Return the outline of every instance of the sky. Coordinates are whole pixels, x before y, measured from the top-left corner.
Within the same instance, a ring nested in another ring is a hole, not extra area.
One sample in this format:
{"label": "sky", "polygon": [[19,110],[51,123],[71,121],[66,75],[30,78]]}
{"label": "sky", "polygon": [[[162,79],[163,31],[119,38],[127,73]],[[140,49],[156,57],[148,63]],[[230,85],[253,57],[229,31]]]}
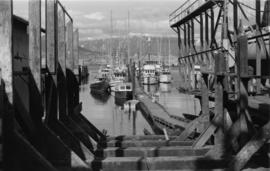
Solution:
{"label": "sky", "polygon": [[[126,36],[128,31],[130,35],[141,35],[166,36],[177,36],[175,32],[169,27],[169,14],[184,3],[187,0],[59,0],[65,7],[69,14],[73,17],[74,27],[79,28],[80,36],[80,40],[90,40],[95,39],[108,38],[111,36],[117,37],[122,36]],[[28,18],[28,5],[27,0],[14,0],[14,13],[26,19]],[[243,6],[243,9],[251,20],[246,22],[243,16],[239,11],[239,19],[242,19],[244,25],[255,24],[255,10],[247,8]],[[232,5],[229,6],[229,29],[233,31],[232,17]],[[239,0],[239,2],[254,7],[255,0]],[[195,39],[198,39],[199,29],[198,23],[195,22]],[[130,26],[128,30],[128,12],[129,14],[129,23]],[[262,11],[265,0],[262,0]],[[43,15],[44,13],[44,0],[42,0],[43,4]],[[193,0],[189,0],[189,4],[193,2]],[[45,22],[43,16],[43,27]],[[217,13],[214,17],[217,18]],[[214,9],[218,11],[218,8]],[[111,25],[111,20],[112,22],[112,28]]]}
{"label": "sky", "polygon": [[[169,14],[184,2],[186,0],[116,0],[62,0],[61,2],[65,7],[69,14],[73,17],[74,25],[75,27],[79,28],[80,35],[80,39],[92,39],[107,38],[111,36],[126,36],[127,32],[132,35],[145,34],[150,35],[167,36],[169,35],[176,36],[175,32],[169,27]],[[15,0],[14,5],[14,13],[27,19],[27,0]],[[128,30],[128,12],[129,14],[129,24],[130,26]],[[111,27],[111,20],[112,22],[112,30]]]}

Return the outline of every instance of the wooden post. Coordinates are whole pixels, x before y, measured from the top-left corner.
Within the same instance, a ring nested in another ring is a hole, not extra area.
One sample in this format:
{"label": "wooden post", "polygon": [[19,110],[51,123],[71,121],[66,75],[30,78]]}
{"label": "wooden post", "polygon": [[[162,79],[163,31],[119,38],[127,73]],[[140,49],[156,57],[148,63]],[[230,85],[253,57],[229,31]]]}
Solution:
{"label": "wooden post", "polygon": [[45,85],[46,97],[46,121],[48,121],[52,118],[54,122],[57,118],[58,109],[57,90],[57,73],[56,75],[58,63],[57,60],[57,48],[56,39],[57,35],[56,28],[56,9],[57,11],[55,0],[47,0],[46,3],[46,53],[47,57],[46,60],[48,71],[48,75],[46,75],[45,81],[46,87]]}
{"label": "wooden post", "polygon": [[72,21],[69,21],[66,25],[66,65],[66,77],[67,95],[67,104],[68,114],[71,115],[73,114],[73,110],[75,106],[74,104],[75,86],[76,86],[75,81],[76,79],[74,73],[73,74],[74,68],[73,43],[73,25]]}
{"label": "wooden post", "polygon": [[74,72],[77,76],[78,75],[79,59],[79,33],[78,29],[76,29],[73,34],[73,46],[74,62]]}
{"label": "wooden post", "polygon": [[66,69],[70,70],[72,73],[74,69],[74,60],[73,56],[74,58],[73,49],[73,24],[70,20],[66,25]]}
{"label": "wooden post", "polygon": [[[224,54],[221,52],[217,52],[219,53],[215,54],[215,73],[216,77],[215,88],[215,115],[219,115],[223,117],[224,113],[224,109],[223,92],[224,91],[223,87],[224,75],[226,70],[225,65],[225,61]],[[223,124],[222,122],[217,124],[220,124],[218,125],[220,129],[218,131],[215,137],[215,144],[223,145],[224,143],[224,134],[222,128],[223,130]]]}
{"label": "wooden post", "polygon": [[66,88],[66,56],[65,45],[66,47],[65,40],[65,15],[62,8],[60,7],[58,10],[58,34],[57,38],[58,54],[58,64],[59,62],[57,74],[58,92],[59,115],[59,118],[61,118],[61,116],[65,116],[67,113],[67,101],[66,97],[67,93]]}
{"label": "wooden post", "polygon": [[202,125],[202,131],[205,130],[210,120],[208,119],[210,119],[209,114],[209,98],[208,81],[208,74],[206,74],[202,73],[201,84],[201,90],[202,96],[201,101],[202,111],[202,115],[206,116],[203,118]]}
{"label": "wooden post", "polygon": [[13,76],[12,63],[13,65],[12,56],[12,14],[13,16],[12,9],[12,4],[11,0],[1,0],[0,3],[0,24],[1,22],[0,29],[0,45],[1,49],[0,52],[0,67],[2,71],[2,79],[5,85],[5,93],[7,94],[8,100],[10,104],[13,104],[13,79],[12,74]]}
{"label": "wooden post", "polygon": [[30,108],[30,114],[34,122],[41,124],[41,120],[43,115],[43,109],[41,91],[41,1],[39,0],[29,0],[29,67],[30,71],[29,76],[29,89],[30,97],[29,95],[30,104],[29,102]]}
{"label": "wooden post", "polygon": [[239,84],[238,82],[239,88],[239,98],[237,114],[238,112],[238,118],[240,121],[240,129],[239,127],[240,140],[239,144],[241,148],[244,144],[245,144],[248,138],[248,123],[246,118],[247,116],[246,114],[248,106],[248,91],[247,93],[248,82],[249,78],[247,77],[248,71],[248,62],[247,53],[248,43],[247,36],[240,36],[237,41],[238,45],[236,59],[237,64],[239,73],[238,76]]}
{"label": "wooden post", "polygon": [[[259,39],[256,39],[256,74],[257,76],[261,76],[261,58],[262,48],[263,48],[261,43],[260,45],[260,43]],[[260,9],[261,5],[260,0],[256,0],[256,31],[257,35],[260,35],[261,33],[260,29],[261,21]],[[261,79],[259,78],[257,78],[256,83],[256,89],[257,93],[261,93],[261,87],[260,89],[261,83]],[[261,47],[259,46],[261,45]]]}
{"label": "wooden post", "polygon": [[3,105],[4,108],[0,111],[0,123],[1,121],[0,135],[2,138],[2,142],[3,146],[1,152],[0,151],[3,160],[2,163],[5,163],[2,170],[8,170],[14,166],[14,162],[19,159],[13,159],[17,156],[14,154],[13,141],[12,141],[14,129],[14,114],[12,110],[8,107],[14,105],[13,92],[13,64],[12,57],[13,59],[12,42],[12,14],[13,16],[12,8],[13,10],[12,0],[1,0],[0,3],[0,48],[1,46],[0,55],[0,61],[1,77],[0,82],[1,80],[2,95]]}
{"label": "wooden post", "polygon": [[50,73],[56,73],[57,64],[56,55],[56,49],[55,45],[56,39],[56,22],[55,17],[56,19],[56,12],[55,14],[56,7],[55,0],[47,0],[46,9],[46,51],[47,57],[46,61],[48,69]]}

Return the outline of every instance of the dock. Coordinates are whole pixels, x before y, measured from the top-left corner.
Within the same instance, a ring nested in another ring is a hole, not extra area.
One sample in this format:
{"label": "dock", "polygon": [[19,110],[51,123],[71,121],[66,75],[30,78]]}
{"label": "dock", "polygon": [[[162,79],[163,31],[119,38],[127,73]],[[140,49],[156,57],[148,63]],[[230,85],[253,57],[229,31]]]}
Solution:
{"label": "dock", "polygon": [[[0,0],[0,138],[0,170],[23,171],[27,170],[50,171],[91,171],[164,170],[231,170],[235,171],[246,170],[269,170],[270,114],[270,29],[270,1],[254,0],[253,7],[247,6],[244,1],[232,0],[188,0],[170,14],[169,19],[170,28],[175,32],[178,39],[179,59],[178,57],[179,74],[183,80],[183,85],[179,89],[191,94],[200,99],[201,111],[198,117],[189,122],[171,113],[145,93],[141,88],[135,74],[135,60],[131,57],[127,60],[130,78],[134,87],[133,98],[138,100],[137,109],[141,110],[147,121],[153,130],[154,135],[108,136],[82,114],[82,104],[79,93],[81,84],[89,75],[87,67],[79,65],[79,30],[75,26],[73,18],[68,11],[59,0],[49,0],[43,1],[46,10],[41,9],[42,0],[29,0],[28,5],[29,20],[26,20],[13,14],[13,0]],[[251,23],[243,7],[251,8],[255,19],[255,25],[243,26],[247,23]],[[256,53],[252,55],[250,45],[255,43]],[[229,21],[229,8],[232,8],[233,19]],[[42,28],[41,16],[45,19],[45,28]],[[246,21],[245,24],[239,17],[240,12]],[[195,42],[195,35],[199,36],[199,43]],[[209,103],[214,103],[212,108]],[[228,26],[233,23],[233,27]]]}

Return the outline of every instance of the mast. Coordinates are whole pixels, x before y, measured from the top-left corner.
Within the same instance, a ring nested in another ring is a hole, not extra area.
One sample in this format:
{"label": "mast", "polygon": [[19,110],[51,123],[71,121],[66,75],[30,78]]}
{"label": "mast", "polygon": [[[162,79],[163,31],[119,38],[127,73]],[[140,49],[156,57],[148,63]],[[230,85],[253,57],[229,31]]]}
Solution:
{"label": "mast", "polygon": [[110,47],[109,51],[110,53],[109,54],[110,62],[111,66],[113,64],[112,53],[112,48],[113,44],[112,46],[113,42],[112,40],[113,32],[113,22],[112,13],[112,9],[110,12],[110,45],[109,49]]}
{"label": "mast", "polygon": [[168,60],[169,64],[169,69],[170,67],[170,58],[171,50],[170,41],[170,37],[168,35],[168,43],[169,49],[168,54],[169,62]]}
{"label": "mast", "polygon": [[130,27],[129,29],[130,25],[130,22],[129,24],[130,21],[129,22],[130,15],[129,9],[128,11],[128,17],[127,30],[127,44],[128,58],[128,63],[130,60],[130,44],[129,35],[129,31]]}

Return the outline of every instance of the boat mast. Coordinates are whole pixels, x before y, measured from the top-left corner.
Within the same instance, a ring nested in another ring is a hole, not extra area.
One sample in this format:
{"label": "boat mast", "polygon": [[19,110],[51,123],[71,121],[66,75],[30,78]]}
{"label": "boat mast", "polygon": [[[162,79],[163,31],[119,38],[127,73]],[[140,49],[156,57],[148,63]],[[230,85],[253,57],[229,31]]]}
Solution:
{"label": "boat mast", "polygon": [[170,37],[168,35],[168,43],[169,49],[168,54],[169,62],[168,60],[169,64],[169,69],[170,67],[170,58],[171,52],[170,41]]}
{"label": "boat mast", "polygon": [[112,38],[113,36],[113,22],[112,13],[112,9],[110,12],[110,50],[109,48],[110,55],[109,53],[110,61],[111,66],[113,64],[112,53],[112,48],[113,44],[112,46],[113,42]]}

